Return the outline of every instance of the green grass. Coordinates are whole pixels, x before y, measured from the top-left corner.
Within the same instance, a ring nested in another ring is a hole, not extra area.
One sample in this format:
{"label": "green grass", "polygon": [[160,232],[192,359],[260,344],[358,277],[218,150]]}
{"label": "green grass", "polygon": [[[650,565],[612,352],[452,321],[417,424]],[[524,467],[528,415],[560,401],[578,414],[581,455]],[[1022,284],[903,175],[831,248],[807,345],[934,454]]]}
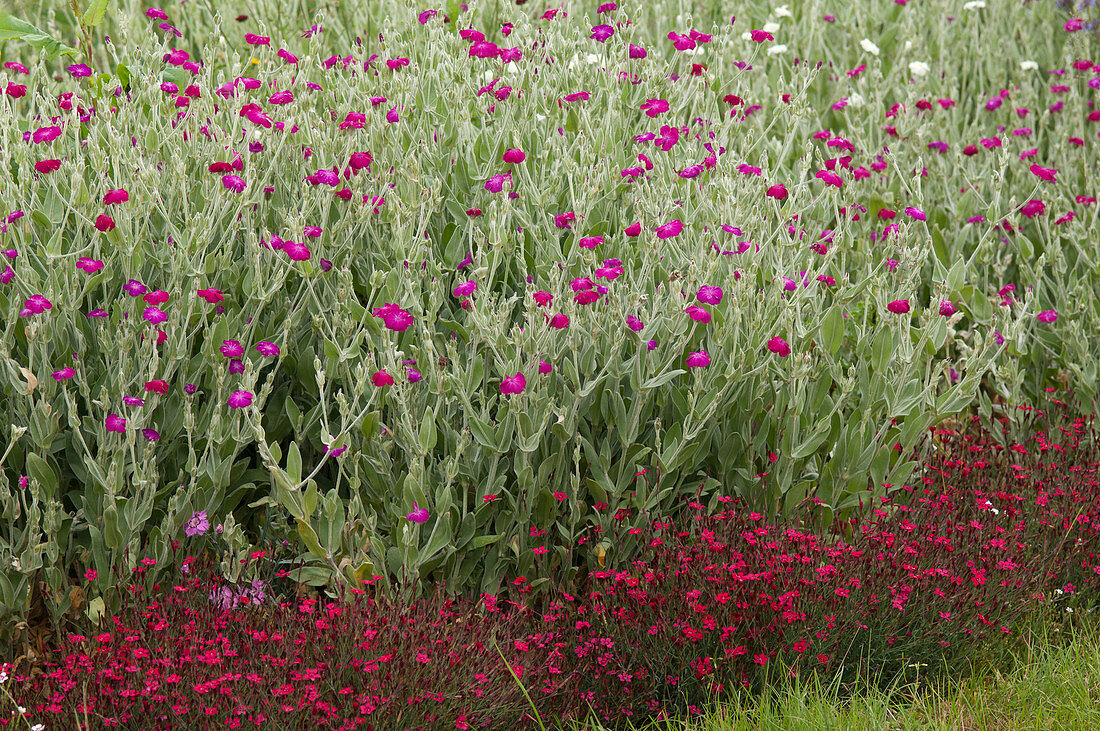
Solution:
{"label": "green grass", "polygon": [[[926,730],[1007,731],[1011,729],[1084,729],[1100,727],[1100,619],[1091,617],[1061,626],[1049,625],[1035,629],[1019,648],[1005,658],[976,665],[968,677],[953,677],[916,692],[912,685],[883,691],[866,688],[845,689],[813,679],[795,680],[782,690],[754,698],[746,697],[708,709],[700,719],[690,722],[678,720],[637,727],[637,731],[738,731],[752,729],[816,730],[820,729],[871,730]],[[603,731],[603,725],[594,722],[566,727],[572,731]]]}

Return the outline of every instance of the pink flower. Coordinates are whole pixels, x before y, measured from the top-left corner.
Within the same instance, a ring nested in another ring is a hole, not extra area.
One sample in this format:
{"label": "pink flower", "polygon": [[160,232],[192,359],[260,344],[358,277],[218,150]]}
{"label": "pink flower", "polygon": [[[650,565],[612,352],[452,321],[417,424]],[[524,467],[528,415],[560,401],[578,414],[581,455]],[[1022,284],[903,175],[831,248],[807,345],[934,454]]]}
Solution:
{"label": "pink flower", "polygon": [[949,317],[957,311],[955,307],[951,301],[941,301],[938,312],[939,311],[940,316]]}
{"label": "pink flower", "polygon": [[694,305],[690,305],[685,310],[686,314],[694,321],[706,324],[710,323],[712,318],[711,314],[703,308]]}
{"label": "pink flower", "polygon": [[649,99],[640,106],[640,110],[650,117],[654,118],[661,114],[669,111],[670,107],[669,103],[663,99]]}
{"label": "pink flower", "polygon": [[372,376],[372,382],[375,387],[381,387],[393,385],[395,381],[392,375],[388,374],[384,369],[375,372]]}
{"label": "pink flower", "polygon": [[125,428],[126,420],[112,413],[107,416],[105,424],[107,430],[119,433],[125,433]]}
{"label": "pink flower", "polygon": [[279,355],[280,351],[277,345],[268,341],[260,341],[255,347],[256,350],[266,357],[276,357]]}
{"label": "pink flower", "polygon": [[579,247],[587,249],[593,249],[597,246],[603,244],[603,236],[594,236],[592,237],[586,237],[579,239],[578,244]]}
{"label": "pink flower", "polygon": [[106,205],[110,205],[129,201],[128,192],[124,189],[111,189],[104,195],[103,202]]}
{"label": "pink flower", "polygon": [[52,373],[52,375],[55,380],[59,382],[63,380],[72,379],[75,375],[75,370],[70,367],[66,367]]}
{"label": "pink flower", "polygon": [[429,512],[426,508],[419,508],[415,500],[413,503],[413,511],[409,513],[405,516],[409,521],[422,524],[426,522],[430,517]]}
{"label": "pink flower", "polygon": [[391,303],[386,303],[381,307],[377,308],[371,312],[373,316],[381,318],[385,326],[389,329],[398,332],[404,332],[413,322],[412,314]]}
{"label": "pink flower", "polygon": [[220,353],[227,358],[234,358],[239,357],[244,353],[244,349],[238,340],[224,340],[222,345],[219,348]]}
{"label": "pink flower", "polygon": [[1050,182],[1055,182],[1055,178],[1058,173],[1058,169],[1046,168],[1042,167],[1036,164],[1033,164],[1029,167],[1031,172],[1042,180]]}
{"label": "pink flower", "polygon": [[645,48],[631,44],[629,44],[628,53],[630,59],[641,59],[647,57],[647,52]]}
{"label": "pink flower", "polygon": [[452,294],[457,298],[466,297],[472,294],[477,288],[476,281],[470,280],[453,287]]}
{"label": "pink flower", "polygon": [[549,326],[558,329],[564,329],[568,328],[570,322],[568,317],[561,313],[559,313],[552,316],[548,322]]}
{"label": "pink flower", "polygon": [[640,235],[642,228],[640,221],[630,225],[624,230],[625,234],[630,237],[636,237]]}
{"label": "pink flower", "polygon": [[898,314],[905,314],[910,312],[910,305],[909,300],[895,300],[888,303],[887,308],[891,313]]}
{"label": "pink flower", "polygon": [[665,224],[657,226],[654,230],[659,239],[667,239],[679,235],[683,228],[683,223],[678,218]]}
{"label": "pink flower", "polygon": [[245,189],[247,184],[243,179],[236,175],[231,174],[227,174],[222,177],[222,184],[227,189],[239,193],[243,192]]}
{"label": "pink flower", "polygon": [[925,213],[919,208],[910,206],[905,209],[906,215],[916,220],[925,221],[926,217]]}
{"label": "pink flower", "polygon": [[232,408],[236,409],[246,407],[253,403],[253,394],[248,391],[234,391],[227,400],[227,404]]}
{"label": "pink flower", "polygon": [[224,300],[224,295],[220,290],[212,288],[207,289],[198,290],[197,295],[211,304],[216,304]]}
{"label": "pink flower", "polygon": [[1046,209],[1044,201],[1032,199],[1027,202],[1021,209],[1021,212],[1025,217],[1032,218],[1042,214]]}
{"label": "pink flower", "polygon": [[533,298],[538,306],[547,306],[553,301],[553,296],[548,292],[540,290],[533,294]]}
{"label": "pink flower", "polygon": [[709,285],[702,285],[696,293],[696,299],[704,304],[717,305],[721,303],[724,294],[722,289],[718,287]]}
{"label": "pink flower", "polygon": [[503,154],[503,162],[511,164],[518,164],[524,162],[526,156],[524,152],[519,149],[512,148],[507,150]]}
{"label": "pink flower", "polygon": [[777,336],[768,341],[767,346],[768,350],[779,355],[781,357],[787,357],[791,351],[790,345],[782,338]]}
{"label": "pink flower", "polygon": [[627,325],[630,330],[634,332],[638,332],[644,328],[644,323],[639,319],[633,315],[629,315],[626,319]]}
{"label": "pink flower", "polygon": [[766,195],[780,200],[786,199],[788,195],[788,191],[783,184],[775,184],[767,189]]}
{"label": "pink flower", "polygon": [[544,375],[552,372],[552,367],[551,363],[541,359],[539,360],[538,371],[539,373]]}
{"label": "pink flower", "polygon": [[601,24],[593,27],[590,38],[599,42],[604,42],[614,35],[614,29],[609,25]]}
{"label": "pink flower", "polygon": [[168,317],[164,311],[156,307],[146,307],[143,313],[143,319],[152,324],[159,324],[167,321]]}
{"label": "pink flower", "polygon": [[60,159],[49,159],[36,162],[34,167],[37,172],[44,174],[58,170],[61,164]]}
{"label": "pink flower", "polygon": [[686,363],[687,367],[707,367],[710,363],[710,359],[708,353],[705,351],[700,351],[689,354],[686,359]]}
{"label": "pink flower", "polygon": [[292,261],[305,261],[311,259],[311,250],[303,243],[286,240],[283,245],[283,250]]}
{"label": "pink flower", "polygon": [[58,126],[50,126],[36,129],[32,136],[32,141],[36,144],[48,143],[61,135],[63,130]]}
{"label": "pink flower", "polygon": [[95,221],[95,228],[103,233],[114,229],[116,225],[112,218],[105,214],[100,214]]}
{"label": "pink flower", "polygon": [[1052,323],[1056,321],[1058,317],[1058,313],[1054,310],[1047,310],[1039,313],[1036,316],[1039,321],[1045,323]]}
{"label": "pink flower", "polygon": [[840,176],[833,172],[828,170],[821,170],[816,173],[815,177],[823,181],[826,185],[830,185],[839,188],[843,187],[843,181]]}
{"label": "pink flower", "polygon": [[769,33],[763,30],[750,30],[750,37],[752,41],[757,42],[773,41],[774,37]]}
{"label": "pink flower", "polygon": [[503,378],[500,387],[501,394],[520,394],[526,389],[526,380],[524,376],[521,372],[517,372],[514,376],[507,376]]}

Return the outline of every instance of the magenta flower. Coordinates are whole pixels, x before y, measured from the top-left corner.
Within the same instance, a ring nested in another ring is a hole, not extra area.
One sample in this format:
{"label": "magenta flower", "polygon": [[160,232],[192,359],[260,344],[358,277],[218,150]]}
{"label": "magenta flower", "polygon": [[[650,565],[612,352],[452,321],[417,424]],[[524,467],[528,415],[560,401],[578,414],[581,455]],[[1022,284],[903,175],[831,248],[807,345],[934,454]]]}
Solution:
{"label": "magenta flower", "polygon": [[94,225],[96,229],[102,232],[106,232],[114,229],[116,225],[113,219],[109,216],[105,214],[100,214],[97,218]]}
{"label": "magenta flower", "polygon": [[372,376],[372,382],[374,386],[379,388],[393,385],[395,381],[392,375],[388,374],[385,370],[378,370]]}
{"label": "magenta flower", "polygon": [[724,294],[722,289],[716,286],[704,285],[699,288],[696,294],[696,299],[700,302],[712,305],[717,305],[721,303]]}
{"label": "magenta flower", "polygon": [[553,301],[553,296],[545,291],[541,290],[533,293],[533,298],[538,306],[547,306]]}
{"label": "magenta flower", "polygon": [[237,175],[227,174],[222,177],[222,184],[227,189],[239,193],[243,192],[246,187],[245,181]]}
{"label": "magenta flower", "polygon": [[1049,182],[1056,182],[1055,178],[1058,173],[1058,169],[1046,168],[1042,167],[1036,164],[1033,164],[1029,167],[1031,172],[1042,180]]}
{"label": "magenta flower", "polygon": [[518,164],[524,162],[526,156],[522,150],[513,148],[506,150],[503,154],[503,162],[511,164]]}
{"label": "magenta flower", "polygon": [[143,319],[152,324],[160,324],[167,321],[168,317],[164,311],[156,307],[147,307],[143,312]]}
{"label": "magenta flower", "polygon": [[144,428],[141,430],[144,438],[149,442],[153,442],[159,440],[161,435],[156,430],[148,428]]}
{"label": "magenta flower", "polygon": [[554,315],[549,319],[548,324],[555,329],[566,329],[569,325],[569,318],[565,314],[559,313]]}
{"label": "magenta flower", "polygon": [[659,239],[667,239],[679,235],[683,228],[683,223],[678,218],[665,224],[657,226],[654,230]]}
{"label": "magenta flower", "polygon": [[898,314],[905,314],[910,312],[910,304],[909,300],[895,300],[888,303],[887,308],[891,313]]}
{"label": "magenta flower", "polygon": [[52,375],[55,380],[59,382],[63,380],[72,379],[75,375],[75,370],[70,367],[66,367],[52,373]]}
{"label": "magenta flower", "polygon": [[686,363],[687,367],[692,367],[696,368],[709,366],[710,362],[709,354],[705,351],[700,351],[698,352],[690,353],[686,359]]}
{"label": "magenta flower", "polygon": [[712,318],[711,313],[700,307],[693,305],[689,305],[685,311],[691,320],[705,324],[710,323]]}
{"label": "magenta flower", "polygon": [[504,173],[491,176],[486,182],[484,186],[487,191],[495,193],[503,190],[505,182],[511,182],[511,177],[510,173]]}
{"label": "magenta flower", "polygon": [[941,301],[938,312],[939,311],[940,316],[949,317],[957,311],[955,307],[951,301]]}
{"label": "magenta flower", "polygon": [[288,90],[282,90],[284,91],[277,92],[269,97],[268,103],[274,105],[282,105],[290,103],[294,100],[294,95],[292,91]]}
{"label": "magenta flower", "polygon": [[609,25],[601,24],[593,27],[590,38],[599,42],[604,42],[614,35],[614,29]]}
{"label": "magenta flower", "polygon": [[821,170],[816,173],[815,177],[823,181],[827,185],[833,186],[839,189],[843,186],[843,181],[841,177],[832,171],[826,170]]}
{"label": "magenta flower", "polygon": [[640,235],[642,228],[640,221],[630,225],[624,230],[625,234],[630,237],[636,237]]}
{"label": "magenta flower", "polygon": [[910,206],[905,209],[906,215],[916,220],[925,221],[926,219],[926,214],[919,208]]}
{"label": "magenta flower", "polygon": [[631,44],[630,43],[628,51],[629,58],[634,59],[641,59],[647,57],[647,52],[645,48]]}
{"label": "magenta flower", "polygon": [[518,372],[513,376],[507,376],[503,378],[500,387],[501,394],[520,394],[526,389],[526,380],[522,372]]}
{"label": "magenta flower", "polygon": [[222,355],[228,358],[234,358],[239,357],[244,353],[244,349],[238,340],[224,340],[222,345],[218,348]]}
{"label": "magenta flower", "polygon": [[413,323],[413,315],[394,304],[390,303],[386,303],[382,306],[372,311],[372,315],[383,320],[384,325],[389,329],[398,332],[403,332]]}
{"label": "magenta flower", "polygon": [[639,319],[633,315],[629,315],[626,319],[627,325],[630,330],[634,332],[638,332],[644,328],[644,323]]}
{"label": "magenta flower", "polygon": [[752,41],[757,42],[773,41],[774,37],[769,33],[763,30],[750,30],[750,37]]}
{"label": "magenta flower", "polygon": [[602,244],[603,244],[603,236],[594,236],[592,237],[586,237],[579,239],[578,244],[579,247],[587,249],[593,249]]}
{"label": "magenta flower", "polygon": [[766,196],[775,198],[779,200],[783,200],[787,198],[788,192],[783,184],[775,184],[767,189]]}
{"label": "magenta flower", "polygon": [[548,374],[552,372],[552,366],[549,362],[540,359],[539,361],[538,372],[543,375]]}
{"label": "magenta flower", "polygon": [[106,417],[106,430],[124,434],[125,428],[126,420],[112,413]]}
{"label": "magenta flower", "polygon": [[234,391],[227,400],[228,406],[235,409],[243,408],[249,406],[253,401],[253,394],[248,391]]}
{"label": "magenta flower", "polygon": [[303,243],[287,240],[283,242],[283,250],[292,261],[305,261],[311,259],[311,250]]}
{"label": "magenta flower", "polygon": [[417,369],[413,368],[409,368],[407,376],[409,382],[414,383],[419,382],[423,378],[421,373]]}
{"label": "magenta flower", "polygon": [[777,336],[768,341],[767,346],[768,350],[782,357],[787,357],[791,353],[791,349],[788,343],[782,338]]}
{"label": "magenta flower", "polygon": [[1048,310],[1038,313],[1036,317],[1041,323],[1054,323],[1058,318],[1058,313],[1054,310]]}
{"label": "magenta flower", "polygon": [[653,119],[661,113],[669,112],[670,106],[667,100],[661,99],[649,99],[640,106],[640,110]]}
{"label": "magenta flower", "polygon": [[111,189],[104,195],[103,202],[106,205],[111,205],[129,201],[129,193],[124,189]]}
{"label": "magenta flower", "polygon": [[419,508],[415,500],[413,503],[413,511],[409,513],[405,516],[409,521],[422,524],[426,522],[430,517],[429,512],[426,508]]}
{"label": "magenta flower", "polygon": [[74,78],[90,77],[93,73],[91,68],[84,63],[67,66],[66,69],[71,75]]}
{"label": "magenta flower", "polygon": [[470,280],[457,285],[452,292],[453,296],[459,298],[469,296],[477,289],[476,281]]}
{"label": "magenta flower", "polygon": [[256,344],[255,349],[266,357],[277,357],[281,351],[276,344],[268,341],[262,341]]}
{"label": "magenta flower", "polygon": [[31,138],[35,144],[40,144],[47,143],[59,137],[62,133],[61,127],[57,126],[49,126],[36,129]]}
{"label": "magenta flower", "polygon": [[1027,202],[1021,209],[1021,214],[1028,218],[1033,218],[1041,214],[1047,209],[1044,201],[1032,199]]}

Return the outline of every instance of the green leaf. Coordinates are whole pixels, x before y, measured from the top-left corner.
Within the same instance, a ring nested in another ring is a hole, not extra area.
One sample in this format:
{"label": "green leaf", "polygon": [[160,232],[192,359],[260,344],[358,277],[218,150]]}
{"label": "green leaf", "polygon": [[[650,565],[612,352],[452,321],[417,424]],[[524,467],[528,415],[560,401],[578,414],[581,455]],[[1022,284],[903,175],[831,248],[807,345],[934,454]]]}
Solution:
{"label": "green leaf", "polygon": [[819,448],[829,435],[831,430],[832,424],[830,419],[824,419],[818,423],[807,439],[794,449],[791,455],[792,459],[802,459],[812,454]]}
{"label": "green leaf", "polygon": [[55,498],[58,488],[58,479],[53,470],[46,461],[31,451],[26,457],[26,466],[30,476],[39,484],[47,501]]}
{"label": "green leaf", "polygon": [[437,441],[437,431],[435,423],[435,414],[430,410],[426,410],[421,424],[418,436],[418,444],[422,454],[426,454],[434,448]]}
{"label": "green leaf", "polygon": [[833,306],[826,315],[822,323],[822,344],[827,351],[835,356],[843,344],[844,336],[844,321],[842,312],[839,306]]}
{"label": "green leaf", "polygon": [[43,31],[31,24],[7,14],[0,14],[0,41],[15,40],[20,40],[29,44],[36,50],[45,51],[50,61],[61,55],[75,56],[77,52],[74,48],[60,43]]}
{"label": "green leaf", "polygon": [[483,548],[496,542],[503,537],[501,533],[496,535],[484,535],[475,537],[472,542],[472,546],[475,550]]}
{"label": "green leaf", "polygon": [[105,16],[108,3],[108,0],[92,0],[91,4],[84,14],[82,21],[83,26],[92,27],[100,24],[103,20]]}
{"label": "green leaf", "polygon": [[296,442],[291,442],[288,452],[287,459],[287,466],[286,471],[293,485],[297,485],[301,482],[302,472],[302,460],[298,446]]}
{"label": "green leaf", "polygon": [[659,387],[668,383],[679,375],[686,373],[686,371],[681,369],[677,369],[662,374],[646,381],[639,386],[639,391],[643,391]]}
{"label": "green leaf", "polygon": [[328,557],[327,553],[321,546],[317,535],[310,523],[297,518],[299,536],[311,554],[316,557],[323,559]]}

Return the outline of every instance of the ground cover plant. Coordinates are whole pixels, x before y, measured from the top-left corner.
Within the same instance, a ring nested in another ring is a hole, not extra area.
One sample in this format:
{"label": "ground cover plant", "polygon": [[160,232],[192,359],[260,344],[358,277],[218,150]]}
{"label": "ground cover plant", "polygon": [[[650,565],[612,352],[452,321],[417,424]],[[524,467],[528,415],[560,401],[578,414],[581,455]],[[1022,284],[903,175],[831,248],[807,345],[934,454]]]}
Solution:
{"label": "ground cover plant", "polygon": [[[712,701],[735,702],[796,677],[830,683],[920,690],[946,674],[1002,655],[1037,623],[1095,609],[1100,575],[1100,454],[1091,422],[1062,413],[1038,426],[1027,441],[1002,444],[984,429],[938,430],[938,444],[914,488],[895,498],[883,498],[846,533],[812,530],[813,520],[774,525],[733,497],[711,512],[695,502],[681,521],[658,519],[642,530],[617,521],[614,542],[637,541],[636,560],[620,570],[595,570],[581,593],[543,593],[541,602],[518,602],[486,593],[476,600],[446,596],[441,586],[427,596],[393,593],[375,578],[334,602],[303,596],[274,603],[269,582],[233,587],[220,574],[214,552],[191,554],[204,546],[199,536],[172,546],[186,570],[160,586],[144,573],[130,586],[122,614],[68,637],[41,665],[12,675],[4,690],[24,708],[27,723],[157,728],[273,725],[280,728],[427,728],[534,727],[537,719],[561,721],[592,719],[614,726],[662,718],[700,718]],[[261,552],[252,558],[270,574],[274,562]]]}
{"label": "ground cover plant", "polygon": [[[374,580],[380,601],[422,593],[544,603],[620,575],[645,548],[630,532],[736,503],[776,529],[811,510],[817,529],[840,527],[917,487],[918,447],[934,428],[965,413],[992,419],[997,405],[1040,404],[1051,388],[1074,387],[1087,412],[1096,392],[1100,314],[1095,228],[1098,73],[1090,7],[1054,2],[741,3],[501,3],[193,2],[163,7],[98,1],[61,7],[19,0],[0,20],[0,307],[2,311],[0,424],[0,644],[25,647],[33,626],[61,636],[124,611],[131,587],[165,584],[186,567],[172,543],[217,535],[217,572],[233,587],[266,581],[254,556],[265,550],[289,582],[316,586],[331,598]],[[764,654],[791,648],[756,637]]]}

